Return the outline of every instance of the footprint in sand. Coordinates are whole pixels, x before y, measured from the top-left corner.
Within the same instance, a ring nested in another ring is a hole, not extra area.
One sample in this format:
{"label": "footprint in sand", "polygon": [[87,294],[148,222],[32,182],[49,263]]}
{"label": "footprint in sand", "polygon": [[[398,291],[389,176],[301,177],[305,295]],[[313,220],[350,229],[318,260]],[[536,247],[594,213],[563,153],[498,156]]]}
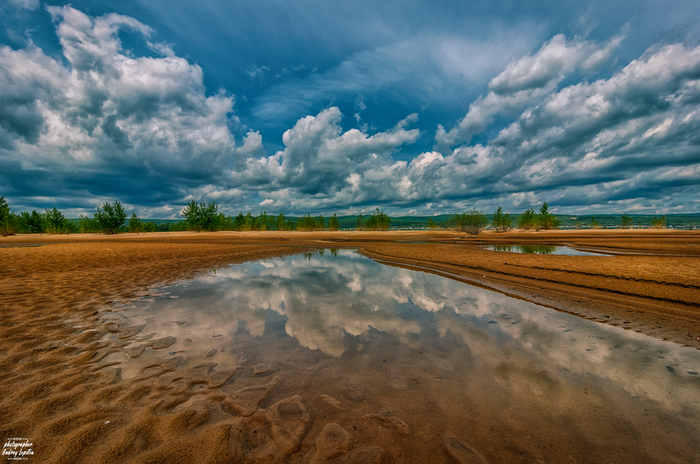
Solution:
{"label": "footprint in sand", "polygon": [[387,454],[383,448],[376,446],[369,446],[356,449],[349,453],[341,462],[341,464],[380,464],[385,461]]}
{"label": "footprint in sand", "polygon": [[283,462],[300,449],[302,440],[307,435],[310,422],[309,415],[301,401],[299,395],[279,401],[274,404],[265,412],[259,411],[250,417],[239,419],[237,423],[231,426],[229,433],[229,449],[233,458],[231,462],[260,463],[272,463]]}
{"label": "footprint in sand", "polygon": [[248,387],[238,390],[229,396],[230,397],[223,400],[223,407],[229,412],[235,415],[248,416],[252,416],[257,410],[259,405],[272,391],[279,381],[279,377],[275,377],[270,383],[264,385]]}
{"label": "footprint in sand", "polygon": [[177,342],[177,338],[172,336],[169,336],[151,341],[146,345],[150,347],[155,350],[167,348],[171,346]]}
{"label": "footprint in sand", "polygon": [[198,384],[207,383],[207,378],[209,373],[213,368],[217,366],[217,363],[211,362],[203,363],[191,368],[186,371],[185,376],[188,381],[193,384]]}
{"label": "footprint in sand", "polygon": [[213,389],[222,387],[237,371],[240,367],[236,367],[228,370],[217,371],[219,372],[210,373],[207,377],[208,388]]}
{"label": "footprint in sand", "polygon": [[130,338],[141,333],[146,326],[146,324],[139,325],[128,327],[122,330],[120,335],[117,338],[121,340]]}
{"label": "footprint in sand", "polygon": [[340,410],[342,409],[342,404],[338,400],[328,395],[324,394],[320,396],[320,397],[325,403],[335,409]]}
{"label": "footprint in sand", "polygon": [[487,460],[480,453],[470,446],[461,441],[453,434],[448,432],[443,438],[443,442],[448,455],[460,464],[488,464]]}
{"label": "footprint in sand", "polygon": [[305,457],[303,462],[310,464],[318,464],[323,463],[335,458],[345,455],[350,445],[350,435],[346,430],[336,423],[331,423],[324,426],[316,440],[313,448]]}
{"label": "footprint in sand", "polygon": [[347,386],[347,395],[349,399],[356,401],[362,401],[363,399],[363,395],[361,389],[358,385],[357,385],[352,384]]}
{"label": "footprint in sand", "polygon": [[362,415],[362,419],[375,419],[381,423],[389,425],[396,429],[399,434],[404,436],[409,434],[409,428],[407,424],[397,416],[397,414],[391,410],[387,408],[382,408],[376,413],[363,416]]}
{"label": "footprint in sand", "polygon": [[144,351],[146,347],[146,345],[139,345],[124,350],[125,353],[131,358],[138,358]]}
{"label": "footprint in sand", "polygon": [[137,339],[133,339],[135,340],[133,341],[140,342],[152,339],[156,334],[155,332],[154,332],[147,335],[141,337]]}
{"label": "footprint in sand", "polygon": [[271,371],[272,368],[270,364],[261,362],[254,367],[253,371],[254,375],[259,376],[261,376],[267,374]]}

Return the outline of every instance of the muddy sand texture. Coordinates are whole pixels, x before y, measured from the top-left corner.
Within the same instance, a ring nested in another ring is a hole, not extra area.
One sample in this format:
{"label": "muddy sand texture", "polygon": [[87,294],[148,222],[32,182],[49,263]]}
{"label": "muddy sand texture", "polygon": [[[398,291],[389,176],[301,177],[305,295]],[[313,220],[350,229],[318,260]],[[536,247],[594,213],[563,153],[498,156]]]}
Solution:
{"label": "muddy sand texture", "polygon": [[[349,385],[343,395],[320,397],[317,408],[272,376],[260,378],[259,386],[242,390],[238,399],[220,393],[218,387],[235,376],[211,376],[205,362],[199,372],[179,372],[176,359],[151,367],[136,378],[126,381],[97,367],[98,361],[120,347],[100,341],[110,328],[97,323],[96,312],[118,301],[123,302],[148,293],[148,286],[162,285],[228,264],[300,252],[314,246],[359,248],[368,256],[395,264],[458,276],[464,280],[596,319],[699,346],[700,310],[700,233],[518,233],[482,235],[477,241],[445,233],[365,233],[151,234],[147,236],[13,237],[0,241],[0,388],[0,436],[31,438],[39,462],[405,462],[409,457],[383,443],[358,443],[358,431],[321,418],[362,400],[362,393]],[[569,244],[575,246],[646,254],[641,256],[585,257],[521,255],[482,251],[479,243],[511,243]],[[447,430],[440,432],[442,454],[435,456],[435,462],[487,462],[475,445],[495,440],[475,422],[470,425],[479,438],[470,441]],[[356,426],[411,441],[412,429],[391,409],[378,409],[363,416]],[[168,340],[149,340],[115,327],[123,342],[140,337],[154,349],[167,349]],[[207,404],[219,404],[219,410],[197,404],[191,387],[205,384]],[[390,240],[436,240],[460,242],[447,244],[394,244]],[[519,447],[527,437],[508,437],[508,447]],[[576,450],[576,431],[565,439]],[[499,460],[493,447],[487,455],[493,463]],[[533,461],[537,455],[523,455],[523,462]]]}

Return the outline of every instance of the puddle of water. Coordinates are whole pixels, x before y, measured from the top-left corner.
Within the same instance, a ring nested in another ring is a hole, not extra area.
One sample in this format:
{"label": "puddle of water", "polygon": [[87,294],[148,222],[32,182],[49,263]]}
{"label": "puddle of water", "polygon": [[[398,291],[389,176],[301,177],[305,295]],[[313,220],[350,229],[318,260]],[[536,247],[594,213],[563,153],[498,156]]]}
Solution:
{"label": "puddle of water", "polygon": [[596,256],[611,256],[607,254],[591,252],[581,251],[565,246],[532,245],[490,245],[485,247],[486,249],[495,251],[516,253],[537,254],[545,254],[564,255],[575,256],[579,255]]}
{"label": "puddle of water", "polygon": [[[448,454],[460,462],[563,462],[697,462],[700,445],[700,351],[591,321],[430,274],[382,265],[348,250],[267,260],[232,266],[199,278],[163,288],[154,288],[139,300],[100,315],[111,331],[107,338],[115,352],[100,361],[106,371],[117,371],[122,378],[149,378],[161,384],[166,395],[187,395],[173,411],[204,404],[212,410],[212,421],[249,417],[251,430],[263,427],[256,417],[294,406],[308,411],[304,424],[292,434],[302,449],[277,458],[298,461],[318,451],[350,461],[369,462],[383,455],[399,462],[446,462]],[[255,448],[240,451],[253,460]]]}

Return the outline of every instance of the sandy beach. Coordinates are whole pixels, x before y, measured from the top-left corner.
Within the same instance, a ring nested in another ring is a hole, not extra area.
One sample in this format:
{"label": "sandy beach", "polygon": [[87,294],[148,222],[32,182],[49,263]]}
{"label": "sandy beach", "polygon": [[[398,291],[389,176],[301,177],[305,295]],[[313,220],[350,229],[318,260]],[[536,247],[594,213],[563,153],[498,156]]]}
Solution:
{"label": "sandy beach", "polygon": [[[220,390],[236,373],[214,377],[205,369],[185,371],[164,363],[149,366],[137,378],[123,379],[100,363],[108,355],[126,350],[127,342],[138,341],[151,350],[167,348],[167,340],[154,340],[113,323],[111,327],[100,322],[100,312],[117,303],[127,303],[169,283],[203,274],[233,264],[296,254],[319,248],[357,249],[360,253],[381,263],[437,274],[602,323],[614,325],[700,349],[700,233],[692,230],[573,231],[486,233],[474,238],[443,231],[349,232],[156,233],[143,235],[24,235],[0,238],[0,436],[28,438],[33,444],[31,462],[73,463],[78,462],[341,462],[409,462],[387,443],[351,447],[342,427],[313,420],[336,408],[332,394],[314,413],[292,381],[278,387],[274,378],[265,378],[268,390],[248,386],[246,404],[254,404],[251,414],[227,417],[210,404],[226,405],[231,397]],[[602,252],[606,255],[572,256],[510,253],[486,250],[485,245],[565,245],[578,250]],[[445,455],[437,456],[435,462],[466,459],[472,448],[450,435],[443,435]],[[491,447],[487,431],[476,439],[486,451],[471,457],[498,462],[498,449]],[[207,407],[193,403],[192,385],[207,384]],[[559,453],[563,458],[578,449],[576,431],[563,441],[571,445]],[[401,424],[389,413],[375,417],[401,434]],[[511,438],[510,445],[534,450],[523,437]],[[271,439],[257,443],[252,433],[263,429]],[[589,428],[577,433],[594,433],[598,416],[593,415]],[[522,462],[533,462],[534,452],[522,455]],[[543,425],[539,435],[545,436],[550,426]],[[623,463],[624,452],[611,460]],[[274,386],[280,393],[266,398]],[[110,333],[116,337],[110,343],[104,340]]]}

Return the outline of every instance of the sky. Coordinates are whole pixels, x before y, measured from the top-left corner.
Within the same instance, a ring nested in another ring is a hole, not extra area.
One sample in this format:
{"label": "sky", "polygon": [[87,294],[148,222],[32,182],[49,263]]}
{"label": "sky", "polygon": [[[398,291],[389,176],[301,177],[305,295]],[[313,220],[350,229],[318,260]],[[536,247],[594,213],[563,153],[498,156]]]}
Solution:
{"label": "sky", "polygon": [[675,214],[700,213],[700,3],[696,0],[549,1],[333,0],[72,1],[6,0],[0,4],[0,190],[14,211],[57,207],[70,217],[91,213],[105,202],[118,201],[144,218],[177,218],[188,201],[216,202],[224,213],[355,214],[380,209],[394,216],[450,214],[475,208],[488,213],[500,206],[514,214],[546,202],[558,214]]}

